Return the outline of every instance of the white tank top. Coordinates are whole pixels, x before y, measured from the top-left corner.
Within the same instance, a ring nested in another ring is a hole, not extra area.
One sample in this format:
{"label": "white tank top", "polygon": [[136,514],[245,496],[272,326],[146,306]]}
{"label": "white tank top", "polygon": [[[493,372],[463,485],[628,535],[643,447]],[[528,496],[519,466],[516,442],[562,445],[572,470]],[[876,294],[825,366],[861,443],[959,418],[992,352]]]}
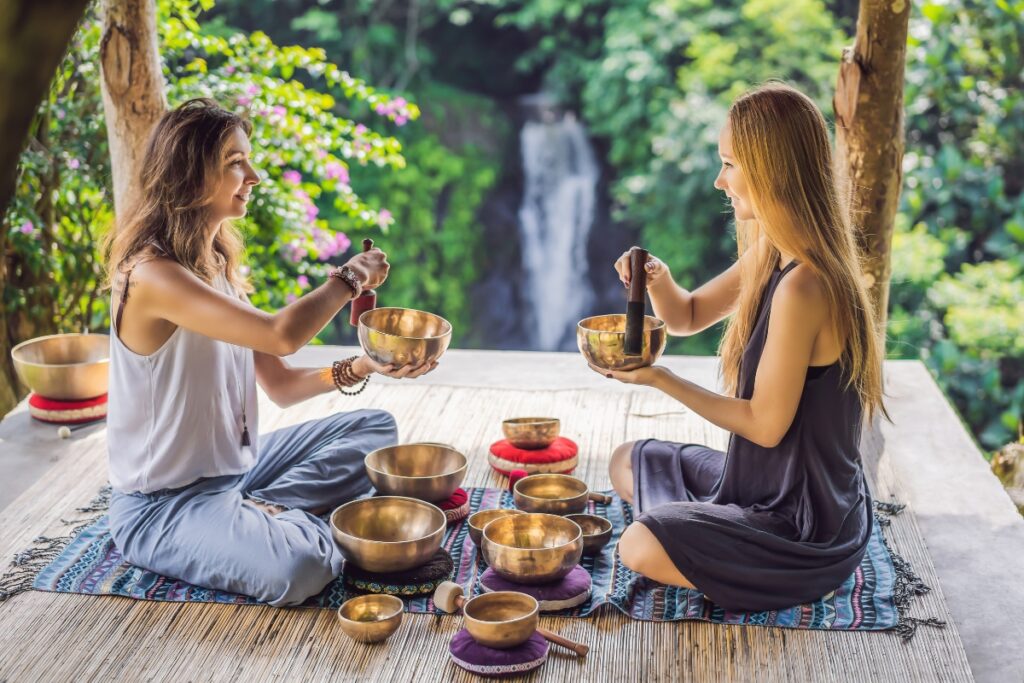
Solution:
{"label": "white tank top", "polygon": [[[205,477],[240,474],[251,469],[258,451],[258,408],[253,351],[178,327],[158,351],[146,356],[134,353],[121,342],[115,323],[111,338],[107,426],[109,471],[112,488],[124,492],[148,492],[181,487]],[[218,276],[212,286],[232,296],[238,296],[224,275]],[[243,407],[251,446],[242,446]]]}

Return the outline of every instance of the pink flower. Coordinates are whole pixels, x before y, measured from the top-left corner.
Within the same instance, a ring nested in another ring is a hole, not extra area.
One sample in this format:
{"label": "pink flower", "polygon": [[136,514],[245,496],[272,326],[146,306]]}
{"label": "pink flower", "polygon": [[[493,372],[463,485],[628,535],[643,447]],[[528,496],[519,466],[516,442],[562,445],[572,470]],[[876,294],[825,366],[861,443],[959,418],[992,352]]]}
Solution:
{"label": "pink flower", "polygon": [[71,158],[68,162],[68,167],[73,170],[80,168],[80,161],[76,158]]}
{"label": "pink flower", "polygon": [[360,136],[365,134],[369,131],[366,126],[362,124],[357,124],[354,129],[355,134]]}
{"label": "pink flower", "polygon": [[28,235],[33,234],[35,229],[34,225],[31,221],[27,221],[18,228],[21,233]]}
{"label": "pink flower", "polygon": [[62,120],[65,118],[65,114],[64,110],[60,109],[58,109],[56,113],[56,116],[58,120]]}
{"label": "pink flower", "polygon": [[260,88],[254,84],[250,84],[246,89],[247,94],[254,96],[260,93]]}
{"label": "pink flower", "polygon": [[273,107],[273,113],[278,116],[283,117],[286,115],[286,109],[282,106],[278,105]]}
{"label": "pink flower", "polygon": [[402,108],[406,106],[407,102],[404,98],[398,97],[391,102],[395,108]]}
{"label": "pink flower", "polygon": [[251,102],[251,98],[245,97],[241,97],[237,98],[237,103],[241,106],[248,106]]}
{"label": "pink flower", "polygon": [[301,174],[294,170],[286,170],[282,175],[283,180],[291,184],[296,185],[300,184],[302,180]]}
{"label": "pink flower", "polygon": [[317,216],[319,211],[317,207],[313,204],[308,204],[306,208],[306,216],[308,221],[311,222],[315,220]]}
{"label": "pink flower", "polygon": [[394,123],[399,126],[403,126],[408,120],[406,116],[399,115],[394,118]]}
{"label": "pink flower", "polygon": [[286,300],[288,304],[294,303],[297,299],[297,298],[294,294],[290,293],[286,296]]}
{"label": "pink flower", "polygon": [[347,251],[351,245],[351,242],[345,233],[339,232],[335,234],[335,245],[338,253],[343,253]]}
{"label": "pink flower", "polygon": [[350,180],[347,168],[343,165],[337,162],[330,162],[325,166],[325,171],[327,178],[338,180],[341,184],[348,185]]}
{"label": "pink flower", "polygon": [[305,275],[299,275],[297,279],[297,283],[301,289],[305,289],[309,287],[310,283],[308,277]]}
{"label": "pink flower", "polygon": [[232,65],[227,65],[225,68],[225,72],[229,75],[233,74],[236,70],[236,68]]}
{"label": "pink flower", "polygon": [[383,209],[378,212],[378,225],[382,227],[386,227],[393,221],[391,212],[387,209]]}
{"label": "pink flower", "polygon": [[317,149],[314,153],[316,158],[319,160],[326,158],[327,154],[327,152],[321,149]]}
{"label": "pink flower", "polygon": [[388,107],[383,104],[379,104],[374,107],[375,112],[380,115],[386,115],[389,111]]}

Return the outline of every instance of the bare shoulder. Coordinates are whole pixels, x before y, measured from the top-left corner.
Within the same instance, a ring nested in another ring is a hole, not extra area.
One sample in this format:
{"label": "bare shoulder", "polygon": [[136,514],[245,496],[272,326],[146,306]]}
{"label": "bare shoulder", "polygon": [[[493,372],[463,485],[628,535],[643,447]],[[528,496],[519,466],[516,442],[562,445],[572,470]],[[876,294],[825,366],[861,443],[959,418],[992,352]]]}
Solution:
{"label": "bare shoulder", "polygon": [[819,277],[812,269],[803,264],[799,264],[783,277],[773,296],[773,308],[781,307],[800,312],[801,316],[817,315],[824,316],[827,312],[828,305],[824,286]]}
{"label": "bare shoulder", "polygon": [[148,256],[140,259],[132,266],[130,288],[133,293],[137,291],[143,295],[150,293],[161,293],[180,290],[184,288],[190,288],[201,282],[196,276],[175,261],[164,256]]}

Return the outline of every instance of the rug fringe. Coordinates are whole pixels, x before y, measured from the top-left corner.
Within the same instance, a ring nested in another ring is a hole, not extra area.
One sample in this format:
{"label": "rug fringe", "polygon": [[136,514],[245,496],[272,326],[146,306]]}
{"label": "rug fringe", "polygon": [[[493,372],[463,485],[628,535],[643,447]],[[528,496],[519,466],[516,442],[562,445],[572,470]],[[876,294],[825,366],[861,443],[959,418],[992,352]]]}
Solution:
{"label": "rug fringe", "polygon": [[[894,602],[898,612],[899,620],[893,631],[905,641],[912,639],[919,626],[945,627],[946,622],[935,617],[921,618],[909,616],[909,611],[914,598],[930,592],[931,588],[914,572],[910,562],[894,551],[884,533],[881,535],[883,543],[892,560],[896,574],[894,589]],[[885,529],[891,526],[891,518],[898,515],[907,507],[903,503],[874,501],[874,516],[880,527]]]}
{"label": "rug fringe", "polygon": [[87,516],[73,519],[60,518],[60,522],[68,528],[66,534],[57,536],[39,536],[33,539],[31,547],[18,553],[13,557],[9,570],[0,577],[0,603],[16,595],[31,590],[35,577],[67,547],[82,531],[90,526],[108,511],[112,488],[108,485],[102,488],[96,497],[84,506],[76,508],[75,512]]}

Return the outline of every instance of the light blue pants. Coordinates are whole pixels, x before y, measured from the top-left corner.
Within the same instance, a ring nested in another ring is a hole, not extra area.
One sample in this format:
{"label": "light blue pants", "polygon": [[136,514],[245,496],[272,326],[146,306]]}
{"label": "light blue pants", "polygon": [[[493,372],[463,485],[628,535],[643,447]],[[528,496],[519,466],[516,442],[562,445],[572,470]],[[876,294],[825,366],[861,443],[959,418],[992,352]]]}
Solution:
{"label": "light blue pants", "polygon": [[[183,488],[146,494],[114,492],[110,508],[111,533],[126,561],[149,570],[201,586],[253,596],[276,606],[295,605],[318,593],[342,571],[342,557],[333,540],[329,525],[304,510],[329,509],[367,493],[372,489],[362,461],[370,451],[397,443],[396,421],[387,411],[358,409],[261,435],[259,459],[246,474],[208,478]],[[243,502],[245,497],[286,507],[286,511],[274,516]]]}

